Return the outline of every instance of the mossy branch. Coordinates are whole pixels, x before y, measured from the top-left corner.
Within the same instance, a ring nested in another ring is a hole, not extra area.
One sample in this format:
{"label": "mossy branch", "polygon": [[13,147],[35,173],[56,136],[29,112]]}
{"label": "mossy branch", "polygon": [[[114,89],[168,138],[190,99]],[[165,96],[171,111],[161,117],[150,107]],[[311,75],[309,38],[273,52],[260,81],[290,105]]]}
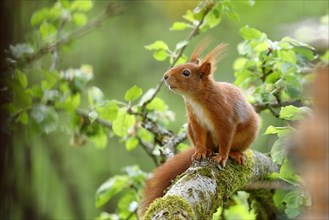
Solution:
{"label": "mossy branch", "polygon": [[217,208],[222,206],[232,194],[239,190],[243,190],[250,183],[264,179],[269,173],[278,171],[278,167],[270,158],[259,152],[249,150],[246,152],[247,162],[245,166],[238,165],[230,160],[224,169],[219,169],[217,164],[209,159],[194,163],[189,169],[176,179],[175,183],[171,186],[163,197],[156,200],[152,203],[145,214],[144,219],[211,219],[214,212],[216,212]]}

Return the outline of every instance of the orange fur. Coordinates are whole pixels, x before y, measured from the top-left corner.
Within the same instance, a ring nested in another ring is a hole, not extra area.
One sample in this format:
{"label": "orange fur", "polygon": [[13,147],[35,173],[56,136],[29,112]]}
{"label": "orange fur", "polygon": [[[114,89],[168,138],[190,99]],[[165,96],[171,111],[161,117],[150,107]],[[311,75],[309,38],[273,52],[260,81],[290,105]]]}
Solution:
{"label": "orange fur", "polygon": [[217,62],[219,61],[225,45],[219,45],[204,57],[204,59],[200,59],[200,55],[205,48],[207,43],[200,45],[192,54],[190,62],[178,65],[167,71],[164,75],[165,82],[170,89],[184,97],[188,118],[188,135],[195,148],[193,148],[176,156],[161,166],[154,172],[154,176],[147,182],[144,194],[145,196],[141,208],[142,212],[154,199],[162,196],[164,191],[175,177],[185,171],[191,165],[191,159],[203,159],[209,156],[213,156],[212,158],[224,167],[229,156],[238,163],[243,165],[245,161],[243,153],[250,145],[256,137],[258,129],[258,116],[254,109],[247,101],[240,89],[231,84],[216,82],[212,77]]}

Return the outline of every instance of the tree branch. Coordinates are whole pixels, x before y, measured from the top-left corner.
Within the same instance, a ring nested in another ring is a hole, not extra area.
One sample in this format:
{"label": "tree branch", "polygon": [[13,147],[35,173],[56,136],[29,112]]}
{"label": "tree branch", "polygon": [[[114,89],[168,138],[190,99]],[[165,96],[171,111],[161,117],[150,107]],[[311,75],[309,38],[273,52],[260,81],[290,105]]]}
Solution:
{"label": "tree branch", "polygon": [[118,6],[112,2],[110,2],[107,6],[105,10],[101,12],[101,13],[91,20],[85,25],[76,29],[73,31],[69,33],[64,37],[61,38],[54,42],[46,44],[42,46],[34,53],[26,57],[25,58],[26,62],[28,63],[32,63],[38,60],[45,55],[52,52],[52,51],[56,50],[60,47],[76,38],[80,38],[99,26],[103,21],[105,21],[108,16],[112,15],[112,16],[116,15],[120,13],[120,11],[118,11]]}
{"label": "tree branch", "polygon": [[216,163],[209,159],[201,161],[195,161],[191,167],[176,180],[163,197],[154,201],[150,206],[145,214],[144,219],[174,219],[178,216],[184,216],[185,219],[210,219],[218,207],[222,206],[231,195],[238,190],[242,190],[249,183],[265,179],[269,173],[278,171],[278,167],[270,158],[259,152],[249,150],[246,152],[247,162],[245,166],[238,165],[230,160],[224,170],[219,170]]}

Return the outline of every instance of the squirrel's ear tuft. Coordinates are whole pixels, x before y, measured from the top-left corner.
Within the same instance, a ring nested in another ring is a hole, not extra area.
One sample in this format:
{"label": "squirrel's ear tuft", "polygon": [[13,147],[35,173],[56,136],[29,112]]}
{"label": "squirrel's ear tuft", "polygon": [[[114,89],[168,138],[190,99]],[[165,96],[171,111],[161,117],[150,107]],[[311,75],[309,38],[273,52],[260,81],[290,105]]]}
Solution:
{"label": "squirrel's ear tuft", "polygon": [[[215,71],[216,65],[216,63],[220,61],[223,56],[224,51],[225,53],[226,44],[221,44],[217,46],[210,52],[209,52],[201,62],[200,67],[202,73],[202,70],[210,70],[210,72],[205,72],[203,73],[209,75],[211,74]],[[202,67],[204,66],[210,66],[208,67]]]}
{"label": "squirrel's ear tuft", "polygon": [[198,44],[192,53],[190,60],[190,62],[194,63],[199,64],[200,60],[200,57],[203,51],[208,47],[209,43],[209,38],[206,38],[204,39],[200,42]]}

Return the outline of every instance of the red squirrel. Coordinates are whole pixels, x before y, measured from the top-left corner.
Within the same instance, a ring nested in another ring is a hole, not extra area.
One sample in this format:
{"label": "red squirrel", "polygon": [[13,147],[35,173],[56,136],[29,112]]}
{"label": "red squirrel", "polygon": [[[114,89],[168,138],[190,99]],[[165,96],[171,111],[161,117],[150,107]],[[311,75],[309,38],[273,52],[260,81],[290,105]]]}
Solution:
{"label": "red squirrel", "polygon": [[216,82],[212,76],[215,70],[216,63],[219,62],[225,45],[221,44],[216,47],[201,60],[200,55],[208,44],[204,42],[195,49],[188,63],[178,65],[168,70],[164,75],[164,81],[170,90],[183,96],[188,118],[188,126],[187,130],[188,136],[194,147],[178,154],[169,160],[154,171],[153,177],[146,182],[146,187],[144,191],[144,197],[140,207],[140,212],[143,213],[151,202],[155,199],[162,196],[165,190],[176,176],[184,172],[191,164],[193,160],[198,160],[210,157],[224,167],[229,156],[238,164],[245,165],[245,158],[243,152],[249,147],[256,137],[259,125],[259,118],[253,107],[249,104],[241,90],[235,86],[228,83]]}

